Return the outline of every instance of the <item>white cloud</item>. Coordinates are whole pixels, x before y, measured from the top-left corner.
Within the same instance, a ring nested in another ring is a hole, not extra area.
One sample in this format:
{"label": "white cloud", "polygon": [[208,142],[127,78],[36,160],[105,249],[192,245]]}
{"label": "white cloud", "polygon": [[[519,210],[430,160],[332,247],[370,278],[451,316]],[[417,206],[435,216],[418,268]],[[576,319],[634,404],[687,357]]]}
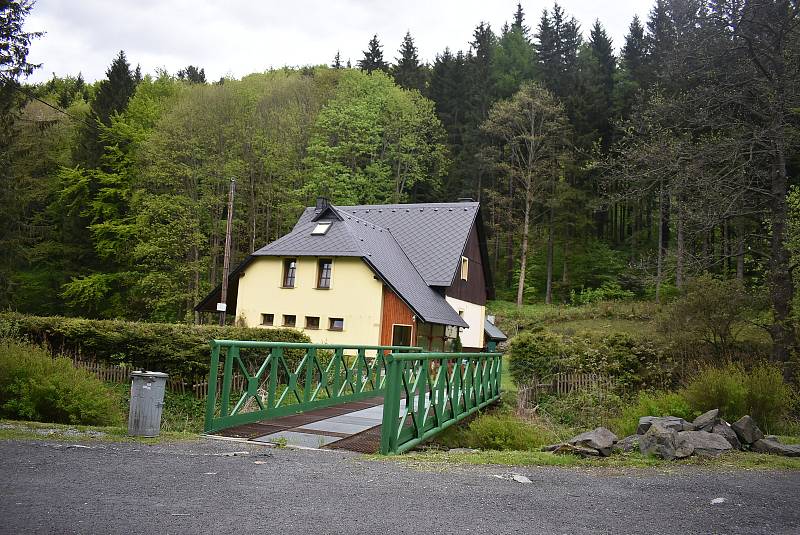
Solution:
{"label": "white cloud", "polygon": [[[46,35],[32,43],[29,61],[44,64],[29,81],[45,81],[54,72],[59,75],[82,73],[87,80],[101,79],[116,53],[124,49],[131,64],[140,64],[145,74],[161,67],[173,72],[190,64],[204,67],[210,80],[226,75],[241,76],[273,67],[329,63],[338,49],[344,60],[358,61],[372,35],[376,33],[384,47],[384,57],[392,62],[406,30],[411,30],[423,59],[430,61],[448,45],[452,50],[467,49],[474,27],[484,20],[497,30],[512,17],[518,0],[446,0],[371,1],[367,0],[297,0],[293,2],[232,0],[225,2],[202,0],[82,0],[76,1],[38,0],[26,24],[28,31],[45,30]],[[634,13],[645,19],[652,0],[631,0],[608,2],[580,0],[560,0],[560,5],[579,20],[585,35],[595,19],[600,19],[619,48]],[[549,2],[522,2],[529,26],[535,28],[542,10],[553,8]]]}

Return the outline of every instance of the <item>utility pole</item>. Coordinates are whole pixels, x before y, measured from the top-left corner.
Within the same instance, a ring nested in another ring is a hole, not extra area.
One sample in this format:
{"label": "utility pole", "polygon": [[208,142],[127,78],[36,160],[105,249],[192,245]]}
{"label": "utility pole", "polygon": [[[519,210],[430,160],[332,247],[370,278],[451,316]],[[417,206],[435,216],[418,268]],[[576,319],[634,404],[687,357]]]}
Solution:
{"label": "utility pole", "polygon": [[219,321],[220,326],[224,326],[226,318],[228,282],[230,263],[231,236],[232,232],[233,216],[233,204],[234,200],[236,179],[231,177],[228,203],[227,220],[224,252],[223,273],[220,302],[216,306],[220,314]]}

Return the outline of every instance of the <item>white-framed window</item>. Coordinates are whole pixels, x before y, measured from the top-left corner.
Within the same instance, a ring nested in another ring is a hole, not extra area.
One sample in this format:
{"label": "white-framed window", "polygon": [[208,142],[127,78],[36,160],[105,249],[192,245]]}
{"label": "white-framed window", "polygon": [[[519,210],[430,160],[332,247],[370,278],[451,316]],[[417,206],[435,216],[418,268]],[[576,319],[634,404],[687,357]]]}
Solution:
{"label": "white-framed window", "polygon": [[343,318],[338,318],[331,317],[329,320],[329,330],[334,331],[340,331],[344,330],[344,322]]}
{"label": "white-framed window", "polygon": [[318,221],[314,229],[312,230],[311,235],[325,235],[331,227],[332,221]]}
{"label": "white-framed window", "polygon": [[461,280],[466,281],[468,280],[469,261],[467,257],[462,256],[461,259],[461,265],[460,276]]}

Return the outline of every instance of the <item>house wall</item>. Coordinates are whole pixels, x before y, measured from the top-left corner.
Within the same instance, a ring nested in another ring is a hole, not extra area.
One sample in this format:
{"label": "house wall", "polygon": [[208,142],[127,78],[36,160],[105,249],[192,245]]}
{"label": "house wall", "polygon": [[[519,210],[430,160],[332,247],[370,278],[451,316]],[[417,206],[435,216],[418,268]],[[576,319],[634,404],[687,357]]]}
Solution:
{"label": "house wall", "polygon": [[446,296],[480,305],[485,305],[487,296],[484,268],[482,264],[477,228],[474,224],[468,238],[463,255],[468,258],[468,277],[466,281],[461,279],[460,259],[453,283],[446,289]]}
{"label": "house wall", "polygon": [[464,348],[479,349],[484,347],[484,332],[485,306],[461,300],[446,295],[447,302],[458,312],[463,312],[461,315],[465,321],[470,327],[461,329],[461,343]]}
{"label": "house wall", "polygon": [[[318,257],[298,257],[295,288],[281,288],[284,257],[259,257],[248,266],[239,281],[237,311],[237,319],[242,321],[249,327],[261,327],[261,313],[270,313],[275,315],[274,327],[281,328],[283,314],[292,314],[297,316],[297,328],[307,334],[313,343],[368,345],[378,345],[380,338],[383,284],[375,278],[374,273],[360,258],[346,257],[334,257],[330,289],[316,289]],[[342,331],[329,331],[329,317],[344,318],[344,327]],[[320,316],[320,329],[305,329],[305,316]]]}
{"label": "house wall", "polygon": [[413,345],[416,336],[414,316],[412,312],[404,302],[388,287],[384,285],[383,290],[383,299],[381,329],[381,335],[380,340],[381,345],[391,345],[392,341],[393,325],[398,324],[412,326],[412,331],[411,340]]}

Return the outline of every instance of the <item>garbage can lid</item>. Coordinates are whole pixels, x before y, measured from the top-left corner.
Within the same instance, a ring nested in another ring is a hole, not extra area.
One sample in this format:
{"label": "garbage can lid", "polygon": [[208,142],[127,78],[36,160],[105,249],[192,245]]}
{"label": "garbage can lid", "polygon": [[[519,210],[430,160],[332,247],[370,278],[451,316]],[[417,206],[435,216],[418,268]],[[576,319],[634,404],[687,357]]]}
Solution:
{"label": "garbage can lid", "polygon": [[131,376],[146,377],[150,377],[167,378],[168,374],[162,372],[146,371],[135,371],[131,372]]}

